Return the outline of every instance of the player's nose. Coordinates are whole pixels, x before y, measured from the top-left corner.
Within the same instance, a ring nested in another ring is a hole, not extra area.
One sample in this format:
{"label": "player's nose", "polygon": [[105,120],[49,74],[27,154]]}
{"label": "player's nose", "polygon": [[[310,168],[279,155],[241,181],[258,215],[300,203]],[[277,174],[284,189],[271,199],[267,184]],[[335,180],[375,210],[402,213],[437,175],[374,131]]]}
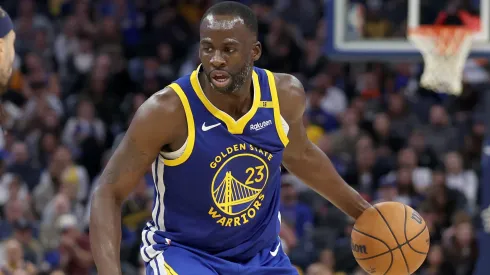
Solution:
{"label": "player's nose", "polygon": [[226,61],[223,57],[219,51],[216,51],[212,57],[210,61],[211,65],[216,68],[221,68],[225,66],[226,62]]}

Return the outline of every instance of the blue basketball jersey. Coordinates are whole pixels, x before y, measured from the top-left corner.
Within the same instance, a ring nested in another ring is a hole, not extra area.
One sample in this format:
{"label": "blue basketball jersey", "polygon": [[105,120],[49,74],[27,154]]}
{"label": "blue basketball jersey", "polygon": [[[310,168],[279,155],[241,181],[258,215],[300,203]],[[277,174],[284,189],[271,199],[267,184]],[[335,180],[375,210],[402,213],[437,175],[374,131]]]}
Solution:
{"label": "blue basketball jersey", "polygon": [[142,232],[143,243],[141,249],[142,258],[147,262],[159,255],[167,246],[172,244],[196,249],[227,260],[239,262],[252,258],[263,249],[271,246],[277,242],[280,229],[279,203],[280,199],[280,169],[283,151],[288,142],[287,134],[283,126],[279,106],[276,87],[273,74],[266,70],[254,67],[252,75],[253,81],[253,101],[251,109],[242,117],[236,120],[213,105],[204,94],[198,80],[199,67],[192,74],[182,77],[170,85],[180,98],[186,113],[188,136],[183,153],[175,159],[164,158],[163,153],[158,156],[152,167],[156,191],[153,212],[153,219]]}

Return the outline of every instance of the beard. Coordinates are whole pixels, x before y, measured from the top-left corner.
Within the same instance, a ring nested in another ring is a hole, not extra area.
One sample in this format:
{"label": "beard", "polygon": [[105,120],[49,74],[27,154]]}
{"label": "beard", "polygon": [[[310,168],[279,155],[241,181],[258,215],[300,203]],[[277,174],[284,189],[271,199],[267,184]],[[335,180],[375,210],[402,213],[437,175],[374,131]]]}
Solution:
{"label": "beard", "polygon": [[251,74],[253,66],[253,62],[249,59],[240,70],[236,73],[232,73],[228,71],[224,70],[230,75],[230,82],[227,86],[223,87],[217,87],[214,85],[210,74],[214,71],[212,70],[209,72],[204,72],[209,82],[215,91],[224,94],[232,94],[238,92],[239,90],[244,84],[248,78]]}

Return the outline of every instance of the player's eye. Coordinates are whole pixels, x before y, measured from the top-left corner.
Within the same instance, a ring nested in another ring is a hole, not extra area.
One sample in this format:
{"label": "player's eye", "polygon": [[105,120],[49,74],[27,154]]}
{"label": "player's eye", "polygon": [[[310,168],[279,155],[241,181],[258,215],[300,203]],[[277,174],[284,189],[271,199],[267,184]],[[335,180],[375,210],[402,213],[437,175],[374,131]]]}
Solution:
{"label": "player's eye", "polygon": [[203,51],[207,53],[208,53],[212,52],[212,48],[210,47],[203,47]]}
{"label": "player's eye", "polygon": [[224,50],[228,53],[234,53],[236,50],[233,48],[227,48]]}

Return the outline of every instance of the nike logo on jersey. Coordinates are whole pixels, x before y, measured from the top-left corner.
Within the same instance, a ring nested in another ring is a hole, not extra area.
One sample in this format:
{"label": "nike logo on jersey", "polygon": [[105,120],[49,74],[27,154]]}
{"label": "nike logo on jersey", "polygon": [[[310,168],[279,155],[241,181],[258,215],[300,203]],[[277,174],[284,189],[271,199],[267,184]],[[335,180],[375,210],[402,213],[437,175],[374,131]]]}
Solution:
{"label": "nike logo on jersey", "polygon": [[280,245],[281,245],[281,244],[280,240],[275,250],[274,251],[270,251],[271,256],[275,257],[278,253]]}
{"label": "nike logo on jersey", "polygon": [[208,131],[220,125],[222,123],[219,123],[207,126],[205,125],[205,121],[202,126],[202,131]]}

